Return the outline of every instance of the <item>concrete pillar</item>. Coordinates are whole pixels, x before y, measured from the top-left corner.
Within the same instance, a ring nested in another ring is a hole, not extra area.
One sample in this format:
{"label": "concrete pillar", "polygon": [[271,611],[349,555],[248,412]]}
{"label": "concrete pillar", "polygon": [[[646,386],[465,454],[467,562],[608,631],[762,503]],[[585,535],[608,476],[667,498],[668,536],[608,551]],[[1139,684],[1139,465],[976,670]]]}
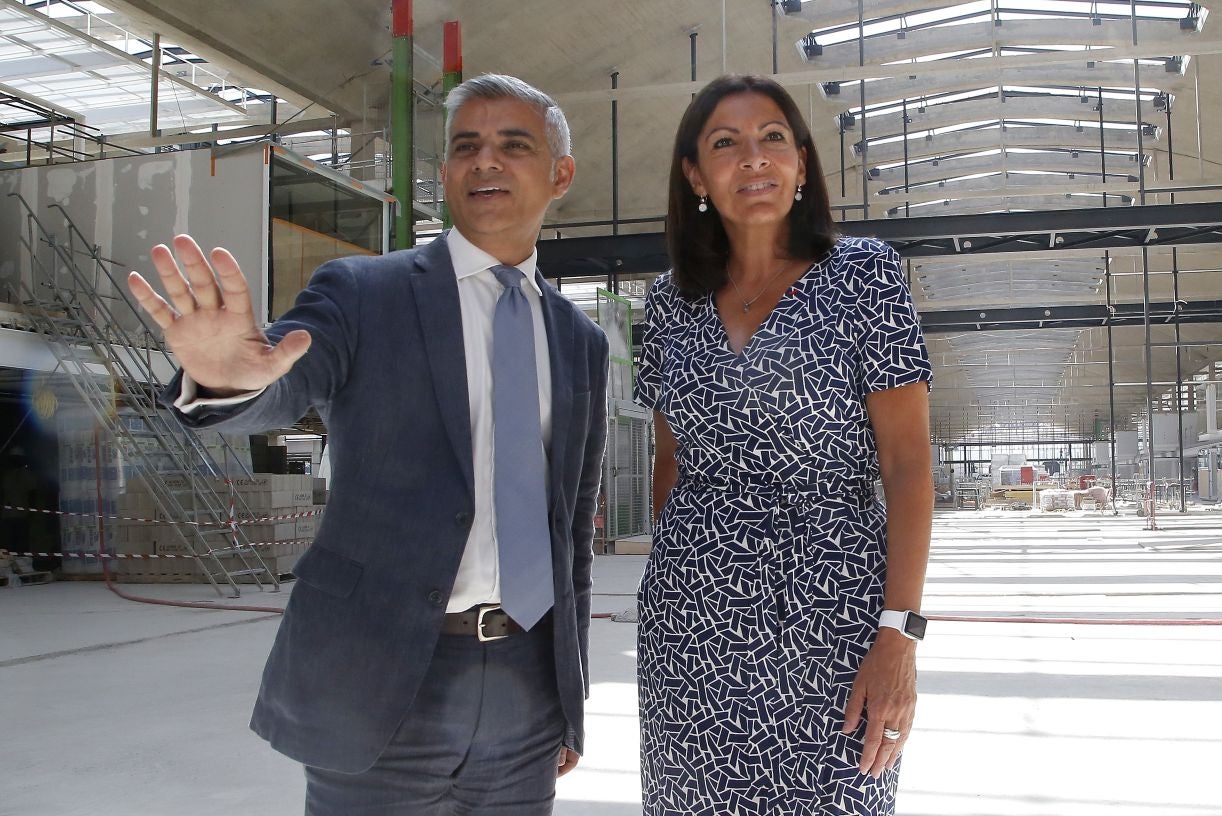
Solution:
{"label": "concrete pillar", "polygon": [[1212,435],[1218,433],[1217,406],[1217,382],[1207,382],[1205,388],[1206,433]]}

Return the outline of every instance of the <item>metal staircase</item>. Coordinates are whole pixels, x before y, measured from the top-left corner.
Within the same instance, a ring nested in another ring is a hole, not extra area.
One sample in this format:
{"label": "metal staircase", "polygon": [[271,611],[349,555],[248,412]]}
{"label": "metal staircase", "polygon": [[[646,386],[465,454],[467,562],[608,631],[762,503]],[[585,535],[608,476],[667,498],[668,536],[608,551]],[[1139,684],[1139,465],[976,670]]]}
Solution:
{"label": "metal staircase", "polygon": [[[26,224],[20,239],[31,260],[32,285],[20,278],[20,308],[35,330],[44,335],[60,366],[101,427],[114,438],[126,460],[133,463],[168,526],[181,538],[181,551],[193,560],[218,593],[239,597],[241,582],[265,590],[279,590],[279,577],[271,571],[236,520],[255,518],[223,469],[197,434],[157,407],[156,398],[164,384],[158,370],[171,373],[177,365],[113,268],[117,264],[103,257],[98,247],[90,243],[59,204],[48,208],[59,210],[64,222],[63,238],[56,236],[19,193],[9,193],[24,207]],[[222,436],[224,456],[231,477],[252,476]],[[101,294],[102,281],[109,281],[115,295]],[[50,251],[49,262],[39,257]]]}

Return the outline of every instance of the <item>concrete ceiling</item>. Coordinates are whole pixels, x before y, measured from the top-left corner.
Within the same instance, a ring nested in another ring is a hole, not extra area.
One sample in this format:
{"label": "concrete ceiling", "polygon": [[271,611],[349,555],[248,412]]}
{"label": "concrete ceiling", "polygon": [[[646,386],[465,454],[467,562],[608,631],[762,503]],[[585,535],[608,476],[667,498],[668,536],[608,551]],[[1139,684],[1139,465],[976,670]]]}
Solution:
{"label": "concrete ceiling", "polygon": [[[694,87],[723,72],[771,73],[775,23],[779,75],[808,115],[835,203],[861,209],[864,194],[870,217],[1083,207],[1122,206],[1141,200],[1138,178],[1146,185],[1145,203],[1171,203],[1166,185],[1222,184],[1222,85],[1209,80],[1222,70],[1222,21],[1139,20],[1135,30],[1129,19],[1008,15],[967,19],[961,25],[921,26],[923,11],[959,6],[955,2],[882,0],[866,3],[867,21],[881,33],[859,44],[835,31],[815,36],[823,49],[804,56],[799,41],[813,29],[856,24],[856,0],[807,0],[797,14],[774,17],[765,0],[576,3],[553,0],[418,0],[414,3],[417,86],[440,90],[442,21],[461,20],[465,75],[490,71],[514,73],[556,95],[571,120],[578,173],[572,192],[548,216],[552,224],[611,218],[611,73],[618,70],[620,218],[652,218],[664,212],[671,139]],[[388,127],[390,0],[198,2],[191,0],[105,0],[133,26],[183,45],[249,86],[273,91],[314,117],[334,116],[363,134]],[[1068,422],[1072,433],[1087,432],[1109,411],[1107,352],[1102,329],[1049,332],[985,332],[929,339],[937,364],[933,422],[940,438],[951,439],[994,423]],[[1102,305],[1107,295],[1100,279],[1110,268],[1114,302],[1136,302],[1143,296],[1141,255],[1115,253],[1108,264],[1098,253],[1067,258],[928,259],[914,265],[913,291],[920,310],[1050,304]],[[1187,300],[1222,298],[1222,251],[1207,247],[1179,253],[1179,294]],[[1180,371],[1187,377],[1222,357],[1222,324],[1184,326]],[[1144,331],[1128,328],[1113,331],[1116,382],[1145,382]],[[1172,300],[1171,253],[1151,252],[1151,300]],[[417,108],[418,152],[436,153],[440,121],[431,105]],[[1125,428],[1145,407],[1145,387],[1116,388],[1117,421]],[[1139,162],[1133,64],[1104,59],[1141,58],[1143,162]],[[1156,383],[1175,380],[1175,352],[1156,345],[1151,366]],[[1176,202],[1217,201],[1218,190],[1177,193]],[[1161,91],[1172,104],[1170,118],[1151,99]],[[564,235],[606,233],[607,228],[565,228]],[[660,223],[622,226],[621,232],[659,230]],[[903,173],[905,127],[908,134],[908,194]],[[862,114],[859,79],[866,78],[866,109]],[[697,84],[690,83],[694,32]],[[863,185],[863,164],[877,173]],[[1089,4],[1060,4],[1071,12]]]}

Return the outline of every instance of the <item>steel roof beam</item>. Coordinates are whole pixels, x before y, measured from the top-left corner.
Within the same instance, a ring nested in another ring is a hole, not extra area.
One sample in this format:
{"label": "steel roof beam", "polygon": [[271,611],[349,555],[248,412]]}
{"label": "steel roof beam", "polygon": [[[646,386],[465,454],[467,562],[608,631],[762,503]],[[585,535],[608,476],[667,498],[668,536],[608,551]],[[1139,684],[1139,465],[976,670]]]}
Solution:
{"label": "steel roof beam", "polygon": [[[1053,195],[1018,196],[987,198],[959,199],[948,197],[940,203],[933,202],[911,207],[911,217],[945,216],[967,214],[1037,210],[1102,208],[1101,195]],[[1135,200],[1131,195],[1112,196],[1112,208],[1129,207]],[[890,208],[886,211],[889,218],[906,218],[903,206]]]}
{"label": "steel roof beam", "polygon": [[[1023,170],[1070,173],[1087,175],[1100,173],[1101,164],[1099,150],[1077,150],[1063,149],[1032,153],[1016,153],[1005,150],[999,153],[955,156],[911,162],[908,167],[908,179],[910,187],[923,183],[931,183],[975,174]],[[1109,150],[1106,161],[1109,179],[1137,180],[1137,153],[1114,153]],[[903,164],[886,168],[870,167],[870,174],[873,181],[889,190],[902,189],[904,178]],[[1145,159],[1148,165],[1151,157],[1146,154]]]}
{"label": "steel roof beam", "polygon": [[[1133,35],[1131,21],[1118,19],[1060,19],[1032,19],[984,20],[910,30],[901,29],[894,33],[867,37],[864,42],[865,63],[886,64],[943,54],[981,49],[997,51],[1038,47],[1080,45],[1100,49],[1092,54],[1100,59],[1108,59],[1107,52],[1111,48],[1131,45]],[[1138,19],[1138,42],[1150,49],[1169,55],[1193,54],[1200,36],[1197,29],[1182,30],[1179,19]],[[859,60],[859,41],[855,39],[820,47],[821,53],[814,56],[803,55],[806,62],[817,67],[857,67]]]}
{"label": "steel roof beam", "polygon": [[[938,311],[924,311],[919,315],[924,334],[933,335],[971,331],[1010,331],[1030,329],[1068,329],[1108,326],[1144,326],[1143,303],[1119,303],[1112,306],[1112,313],[1105,304]],[[1222,300],[1180,301],[1178,310],[1175,302],[1153,302],[1149,304],[1151,322],[1163,325],[1198,323],[1222,323]]]}
{"label": "steel roof beam", "polygon": [[[1222,243],[1222,203],[1205,203],[1096,208],[852,221],[837,224],[845,234],[877,237],[890,243],[904,256],[913,258],[976,255],[984,253],[1119,249],[1146,246],[1175,246]],[[540,240],[539,261],[544,274],[550,278],[604,275],[615,269],[622,275],[646,275],[664,272],[669,266],[663,232]]]}
{"label": "steel roof beam", "polygon": [[[1091,95],[1078,96],[1013,94],[1009,93],[1001,98],[994,94],[921,107],[917,101],[909,102],[907,132],[910,138],[927,130],[935,130],[974,122],[1049,119],[1082,122],[1094,126],[1098,124],[1098,98]],[[905,131],[902,109],[893,112],[865,115],[869,141],[902,136]],[[1134,104],[1104,99],[1104,123],[1133,125],[1135,118]],[[838,126],[841,117],[835,116],[832,123]],[[1153,106],[1148,106],[1147,115],[1154,113]]]}
{"label": "steel roof beam", "polygon": [[[934,134],[908,139],[907,153],[910,160],[998,148],[1091,150],[1100,144],[1099,130],[1095,127],[1077,126],[1066,124],[1039,124],[1025,125],[1006,123],[999,127],[991,126]],[[901,162],[905,156],[903,140],[880,144],[870,144],[865,159],[873,163]],[[1136,150],[1138,146],[1137,130],[1110,130],[1104,136],[1107,146],[1113,149]],[[1148,150],[1150,142],[1157,142],[1161,137],[1161,128],[1150,126],[1144,136]],[[861,142],[852,145],[852,156],[861,157]]]}
{"label": "steel roof beam", "polygon": [[[919,69],[923,64],[908,66],[882,66],[891,76],[866,82],[867,103],[874,105],[918,98],[923,95],[971,90],[992,86],[1017,86],[1030,87],[1053,86],[1092,89],[1132,88],[1133,73],[1131,64],[1083,59],[1081,52],[1073,52],[1074,58],[1068,58],[1062,53],[966,60],[937,61],[933,63],[952,66],[940,72]],[[1143,91],[1175,91],[1188,86],[1182,64],[1168,63],[1162,68],[1148,65],[1142,72]],[[832,109],[846,110],[855,108],[860,104],[856,87],[848,88],[844,84],[824,83],[819,86]],[[1033,62],[1035,57],[1048,57],[1049,64],[1020,65],[1017,61]],[[900,73],[911,69],[910,75]]]}
{"label": "steel roof beam", "polygon": [[[785,19],[812,23],[822,28],[855,23],[858,19],[859,8],[857,0],[809,0],[803,3],[800,11],[786,14]],[[960,5],[963,0],[872,0],[868,5],[867,20],[911,14]]]}

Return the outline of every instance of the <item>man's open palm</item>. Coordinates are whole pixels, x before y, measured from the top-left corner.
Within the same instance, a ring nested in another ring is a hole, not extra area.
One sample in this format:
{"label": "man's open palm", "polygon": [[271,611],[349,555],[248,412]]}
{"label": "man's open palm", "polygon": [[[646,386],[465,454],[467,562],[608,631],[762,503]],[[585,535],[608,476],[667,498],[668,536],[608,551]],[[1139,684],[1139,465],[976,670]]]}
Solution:
{"label": "man's open palm", "polygon": [[195,382],[220,396],[263,389],[284,375],[308,349],[312,338],[304,329],[290,332],[274,347],[255,322],[247,283],[234,257],[224,248],[213,249],[209,259],[191,237],[182,234],[173,238],[173,251],[161,244],[150,251],[153,262],[170,300],[163,299],[138,272],[129,274],[129,287],[139,303],[164,331],[166,341],[184,370]]}

